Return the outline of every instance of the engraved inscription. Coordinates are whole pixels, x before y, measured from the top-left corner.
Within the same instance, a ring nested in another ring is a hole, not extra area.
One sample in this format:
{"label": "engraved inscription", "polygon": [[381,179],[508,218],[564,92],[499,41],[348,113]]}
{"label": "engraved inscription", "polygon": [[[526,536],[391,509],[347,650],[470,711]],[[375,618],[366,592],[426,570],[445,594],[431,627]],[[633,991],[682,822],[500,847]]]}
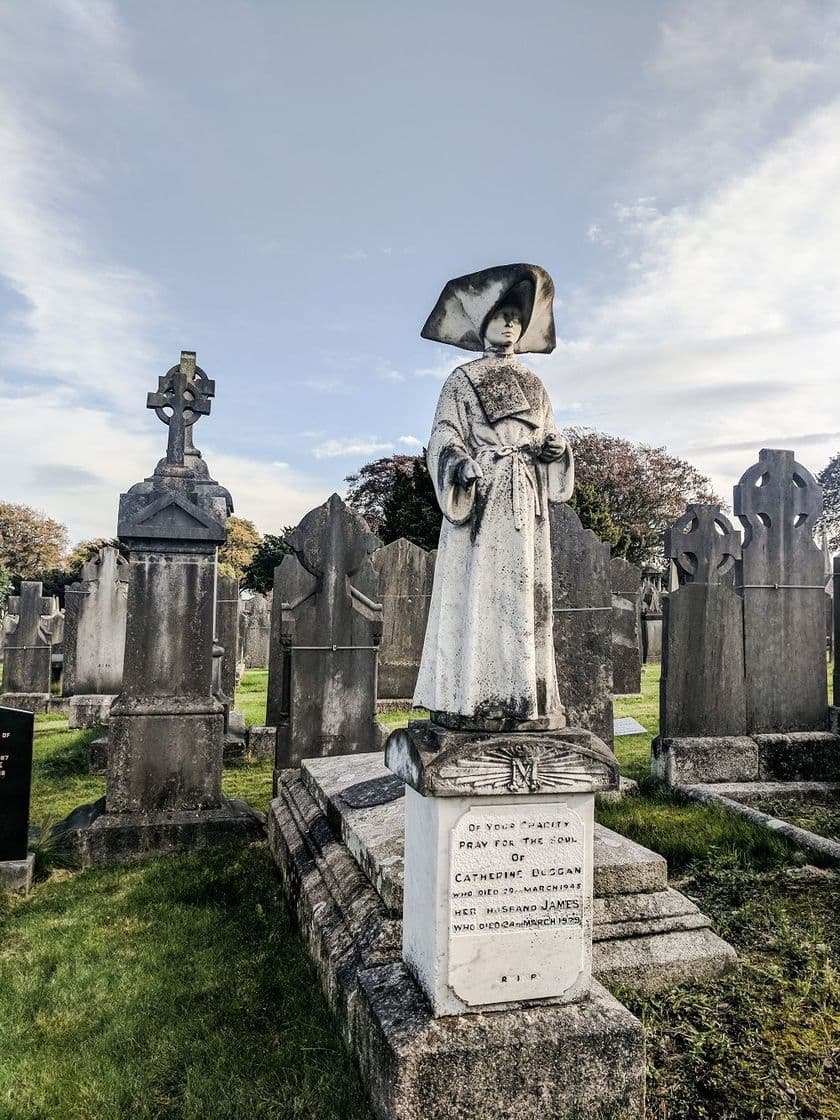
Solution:
{"label": "engraved inscription", "polygon": [[531,804],[468,810],[456,823],[451,834],[449,922],[449,984],[462,999],[471,1004],[560,996],[578,981],[583,965],[585,928],[588,924],[591,890],[587,866],[584,818],[563,802],[556,804]]}

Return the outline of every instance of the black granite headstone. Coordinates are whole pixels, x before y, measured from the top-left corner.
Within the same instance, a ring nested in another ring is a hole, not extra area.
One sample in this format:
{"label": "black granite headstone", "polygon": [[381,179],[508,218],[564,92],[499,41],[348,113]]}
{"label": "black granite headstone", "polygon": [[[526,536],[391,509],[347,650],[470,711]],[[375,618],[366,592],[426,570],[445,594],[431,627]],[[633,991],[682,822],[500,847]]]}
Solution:
{"label": "black granite headstone", "polygon": [[0,706],[0,862],[23,860],[27,857],[33,751],[34,713]]}

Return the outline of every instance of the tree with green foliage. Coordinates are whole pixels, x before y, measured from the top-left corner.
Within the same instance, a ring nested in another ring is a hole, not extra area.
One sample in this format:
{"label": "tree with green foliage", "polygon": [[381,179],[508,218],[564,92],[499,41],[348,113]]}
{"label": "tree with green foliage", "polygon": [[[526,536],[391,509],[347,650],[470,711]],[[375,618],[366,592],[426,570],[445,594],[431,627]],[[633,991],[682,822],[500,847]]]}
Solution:
{"label": "tree with green foliage", "polygon": [[294,526],[285,526],[281,535],[266,534],[259,543],[243,576],[242,587],[266,594],[272,590],[274,570],[291,550],[287,540],[288,535],[294,530]]}
{"label": "tree with green foliage", "polygon": [[397,474],[411,475],[416,461],[422,457],[403,454],[396,454],[375,460],[362,466],[359,471],[346,477],[345,481],[348,486],[346,500],[348,505],[363,517],[373,532],[381,536],[385,521],[385,504],[394,487]]}
{"label": "tree with green foliage", "polygon": [[95,557],[101,549],[109,546],[119,549],[120,545],[118,538],[97,538],[79,542],[74,547],[67,558],[65,569],[74,581],[79,579],[84,564]]}
{"label": "tree with green foliage", "polygon": [[218,559],[220,573],[241,581],[258,548],[262,538],[252,521],[234,515],[228,518],[225,543],[219,548]]}
{"label": "tree with green foliage", "polygon": [[65,526],[31,507],[0,501],[0,567],[19,580],[38,579],[44,571],[61,568],[69,544],[67,530]]}
{"label": "tree with green foliage", "polygon": [[385,544],[403,537],[429,551],[438,548],[442,517],[425,460],[425,455],[414,457],[409,471],[395,470],[392,487],[383,503],[383,519],[379,535]]}

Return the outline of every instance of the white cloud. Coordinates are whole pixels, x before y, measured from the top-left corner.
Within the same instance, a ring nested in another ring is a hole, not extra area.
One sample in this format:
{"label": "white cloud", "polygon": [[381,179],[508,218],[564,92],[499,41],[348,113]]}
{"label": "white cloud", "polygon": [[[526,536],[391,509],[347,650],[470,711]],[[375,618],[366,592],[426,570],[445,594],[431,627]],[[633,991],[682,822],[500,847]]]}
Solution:
{"label": "white cloud", "polygon": [[312,453],[316,459],[334,458],[345,456],[366,456],[393,452],[395,445],[391,442],[383,442],[374,437],[349,437],[328,439],[313,448]]}
{"label": "white cloud", "polygon": [[[47,396],[17,396],[0,392],[0,414],[15,418],[14,424],[6,424],[0,447],[0,477],[4,478],[3,499],[35,506],[68,525],[73,540],[115,535],[119,494],[151,473],[166,449],[166,432],[151,413],[140,412],[129,421],[116,422],[106,412],[74,405],[67,391],[59,390]],[[262,532],[272,532],[285,525],[294,523],[329,496],[330,485],[321,484],[281,463],[261,462],[223,452],[210,442],[211,428],[198,425],[194,436],[214,478],[230,490],[238,514],[252,519]],[[33,433],[39,433],[37,461],[32,459]],[[37,499],[33,499],[33,482],[37,478]]]}
{"label": "white cloud", "polygon": [[[652,181],[693,195],[739,167],[770,140],[795,124],[805,105],[823,100],[835,86],[840,50],[840,10],[817,0],[742,0],[735,6],[728,0],[684,0],[667,11],[662,23],[660,41],[648,71],[657,95],[641,112],[647,136],[645,165]],[[658,137],[659,143],[650,145],[650,136]]]}
{"label": "white cloud", "polygon": [[419,448],[423,446],[422,441],[413,435],[404,435],[399,437],[397,442],[404,447],[413,448]]}
{"label": "white cloud", "polygon": [[825,414],[834,414],[840,341],[840,98],[803,117],[786,138],[765,147],[760,157],[691,204],[660,212],[647,200],[629,211],[630,225],[622,246],[633,258],[618,292],[578,313],[577,323],[552,358],[539,364],[559,412],[570,387],[583,405],[580,420],[688,454],[725,493],[755,458],[744,448],[791,444],[790,432],[802,439],[804,465],[817,470],[838,447]]}
{"label": "white cloud", "polygon": [[[80,225],[76,213],[81,195],[98,180],[103,170],[71,148],[64,135],[63,107],[50,101],[48,109],[42,105],[41,80],[47,85],[52,69],[76,65],[81,84],[98,88],[100,94],[131,96],[137,88],[116,15],[110,3],[83,4],[74,0],[63,0],[46,13],[60,19],[64,39],[60,56],[44,61],[49,52],[42,43],[33,43],[33,21],[24,19],[24,6],[11,5],[3,11],[0,39],[8,44],[0,53],[0,69],[4,74],[0,97],[0,274],[21,299],[21,307],[8,319],[0,345],[0,356],[10,366],[33,376],[57,378],[84,389],[94,389],[100,398],[118,399],[149,361],[149,321],[162,316],[156,286],[138,272],[106,257]],[[14,50],[32,60],[32,74],[13,59]]]}

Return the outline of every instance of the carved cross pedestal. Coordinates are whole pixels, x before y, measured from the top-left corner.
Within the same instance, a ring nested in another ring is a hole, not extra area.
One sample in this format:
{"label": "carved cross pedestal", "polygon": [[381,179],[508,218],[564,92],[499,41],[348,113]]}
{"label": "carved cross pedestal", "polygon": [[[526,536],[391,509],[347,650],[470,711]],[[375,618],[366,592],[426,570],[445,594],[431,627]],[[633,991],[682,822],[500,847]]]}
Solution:
{"label": "carved cross pedestal", "polygon": [[183,351],[180,363],[159,380],[159,392],[150,394],[148,403],[169,426],[168,458],[147,478],[120,496],[117,533],[128,556],[125,648],[121,691],[110,710],[106,795],[104,801],[76,809],[57,829],[77,847],[83,864],[109,864],[233,840],[250,840],[261,834],[261,823],[250,807],[224,797],[221,789],[225,708],[214,692],[214,623],[218,546],[224,542],[232,501],[226,489],[212,481],[185,436],[198,416],[209,414],[213,385],[195,365],[195,354]]}
{"label": "carved cross pedestal", "polygon": [[437,1016],[476,1012],[530,1002],[572,1003],[587,998],[591,988],[593,811],[595,792],[618,788],[618,767],[610,749],[590,732],[574,729],[519,734],[453,731],[419,720],[389,736],[385,763],[406,782],[403,956]]}

